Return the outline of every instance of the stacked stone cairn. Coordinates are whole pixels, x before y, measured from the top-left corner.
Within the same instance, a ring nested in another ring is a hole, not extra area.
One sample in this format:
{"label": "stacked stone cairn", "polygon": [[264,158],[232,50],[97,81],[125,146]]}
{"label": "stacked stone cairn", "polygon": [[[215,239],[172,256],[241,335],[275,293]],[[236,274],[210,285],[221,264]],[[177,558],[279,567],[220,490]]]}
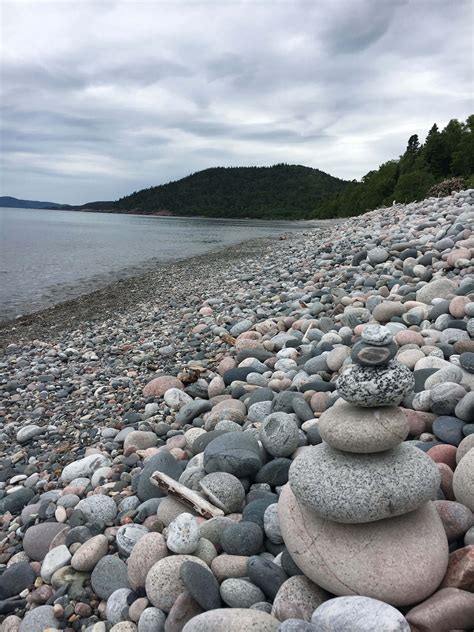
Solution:
{"label": "stacked stone cairn", "polygon": [[444,577],[448,562],[448,544],[444,528],[433,503],[440,483],[439,471],[435,462],[421,450],[404,441],[409,431],[405,415],[398,406],[414,387],[413,373],[393,359],[398,350],[389,325],[367,325],[352,350],[353,363],[339,377],[337,387],[340,399],[319,418],[319,430],[324,443],[304,450],[294,461],[289,471],[289,482],[282,491],[279,503],[280,522],[284,541],[292,558],[306,576],[318,585],[338,596],[361,595],[374,598],[395,606],[404,606],[420,602],[434,592]]}

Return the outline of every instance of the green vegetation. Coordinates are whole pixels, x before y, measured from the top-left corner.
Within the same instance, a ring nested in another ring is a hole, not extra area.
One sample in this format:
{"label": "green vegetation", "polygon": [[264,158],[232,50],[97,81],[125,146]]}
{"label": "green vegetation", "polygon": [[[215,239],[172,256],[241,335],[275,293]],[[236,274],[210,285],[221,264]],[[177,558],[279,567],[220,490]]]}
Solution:
{"label": "green vegetation", "polygon": [[371,171],[362,178],[361,182],[353,182],[345,191],[315,206],[311,216],[320,218],[345,217],[359,214],[378,207],[391,205],[394,200],[403,203],[420,200],[426,197],[434,185],[448,178],[459,177],[463,179],[466,186],[474,187],[474,115],[470,115],[464,124],[453,118],[441,132],[435,123],[428,133],[425,143],[420,145],[417,134],[410,136],[405,153],[397,160],[391,160],[381,165],[378,170]]}
{"label": "green vegetation", "polygon": [[217,217],[297,219],[309,216],[316,205],[329,196],[344,190],[350,183],[313,168],[296,165],[279,164],[269,167],[248,167],[212,168],[195,173],[178,181],[138,191],[115,202],[112,211],[148,214],[167,211],[175,215],[197,215]]}

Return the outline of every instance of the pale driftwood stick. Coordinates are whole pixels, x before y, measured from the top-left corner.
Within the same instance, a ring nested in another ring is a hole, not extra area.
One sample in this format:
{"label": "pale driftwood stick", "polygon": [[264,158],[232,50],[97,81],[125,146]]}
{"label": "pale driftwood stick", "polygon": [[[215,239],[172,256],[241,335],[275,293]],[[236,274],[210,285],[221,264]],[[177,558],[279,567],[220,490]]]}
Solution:
{"label": "pale driftwood stick", "polygon": [[211,518],[219,516],[225,516],[222,510],[208,502],[202,495],[188,488],[162,472],[155,471],[150,477],[151,482],[162,490],[176,497],[181,502],[186,505],[191,507],[198,514],[206,518]]}

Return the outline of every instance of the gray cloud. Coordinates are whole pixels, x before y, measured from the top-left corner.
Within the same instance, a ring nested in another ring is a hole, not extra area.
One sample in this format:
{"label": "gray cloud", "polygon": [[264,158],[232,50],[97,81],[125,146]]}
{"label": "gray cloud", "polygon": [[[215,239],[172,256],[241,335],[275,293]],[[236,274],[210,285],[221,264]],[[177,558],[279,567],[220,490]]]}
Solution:
{"label": "gray cloud", "polygon": [[402,152],[408,136],[417,131],[422,138],[434,121],[444,126],[450,118],[464,118],[472,112],[472,10],[470,0],[447,3],[443,0],[282,0],[271,2],[182,0],[178,3],[170,1],[94,0],[3,0],[0,78],[3,96],[1,106],[2,193],[21,197],[78,203],[96,199],[113,199],[143,187],[165,182],[214,165],[264,165],[283,161],[314,166],[343,178],[356,178]]}

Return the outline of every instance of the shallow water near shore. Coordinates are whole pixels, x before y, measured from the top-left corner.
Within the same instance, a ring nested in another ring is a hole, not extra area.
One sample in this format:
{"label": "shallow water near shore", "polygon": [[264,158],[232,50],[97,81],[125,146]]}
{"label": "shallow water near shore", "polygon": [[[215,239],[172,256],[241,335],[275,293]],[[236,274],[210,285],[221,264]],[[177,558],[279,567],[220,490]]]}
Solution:
{"label": "shallow water near shore", "polygon": [[0,322],[49,307],[105,286],[121,278],[135,276],[151,269],[159,264],[204,254],[252,239],[303,230],[314,226],[316,222],[297,222],[199,218],[157,217],[86,212],[1,208],[0,213]]}

